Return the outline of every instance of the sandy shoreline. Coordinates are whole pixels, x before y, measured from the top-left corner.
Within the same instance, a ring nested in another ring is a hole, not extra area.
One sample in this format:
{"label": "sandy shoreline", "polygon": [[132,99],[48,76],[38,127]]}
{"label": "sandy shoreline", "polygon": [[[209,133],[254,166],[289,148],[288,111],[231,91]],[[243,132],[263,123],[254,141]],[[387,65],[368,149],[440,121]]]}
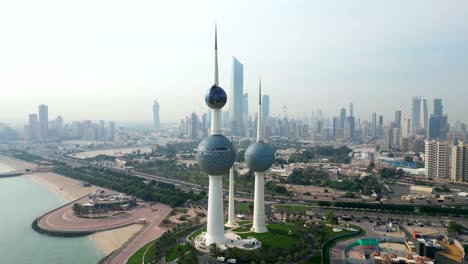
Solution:
{"label": "sandy shoreline", "polygon": [[[27,177],[46,188],[51,192],[56,194],[68,201],[72,201],[88,194],[91,192],[100,188],[96,186],[86,187],[81,187],[81,182],[77,180],[65,177],[61,175],[50,172],[37,172],[19,177]],[[96,233],[87,237],[94,242],[98,248],[104,255],[108,255],[108,254],[122,245],[139,230],[143,226],[135,224],[127,227]],[[36,164],[14,159],[0,155],[0,163],[17,170],[36,167]]]}

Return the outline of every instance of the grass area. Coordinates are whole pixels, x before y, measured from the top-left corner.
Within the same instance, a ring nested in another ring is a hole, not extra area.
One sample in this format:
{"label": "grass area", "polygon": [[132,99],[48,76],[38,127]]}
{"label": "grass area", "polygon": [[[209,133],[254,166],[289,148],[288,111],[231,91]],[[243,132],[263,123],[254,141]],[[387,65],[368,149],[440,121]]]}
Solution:
{"label": "grass area", "polygon": [[319,252],[318,254],[309,259],[308,259],[306,263],[309,264],[320,264],[321,262],[321,256]]}
{"label": "grass area", "polygon": [[[272,223],[267,226],[269,232],[263,233],[253,233],[253,232],[242,234],[238,234],[244,239],[250,237],[254,237],[261,241],[263,246],[266,247],[286,249],[291,250],[295,246],[297,239],[299,239],[298,231],[297,229],[286,224],[276,223]],[[291,228],[292,233],[291,235],[287,235]]]}
{"label": "grass area", "polygon": [[151,246],[154,241],[152,241],[142,247],[137,251],[128,259],[127,264],[141,264],[144,253],[148,247],[150,247],[147,252],[146,255],[147,256],[154,256],[155,247]]}
{"label": "grass area", "polygon": [[201,233],[206,231],[206,227],[204,227],[196,231],[192,234],[189,236],[189,240],[193,240],[196,236],[200,235]]}
{"label": "grass area", "polygon": [[237,205],[237,212],[241,214],[250,214],[252,211],[249,207],[253,206],[253,203],[251,202],[242,202]]}
{"label": "grass area", "polygon": [[276,205],[275,207],[277,212],[279,212],[283,211],[287,213],[288,212],[303,212],[312,210],[313,207],[312,206],[304,205],[287,205],[281,204],[283,205]]}
{"label": "grass area", "polygon": [[248,225],[248,224],[244,226],[242,226],[232,230],[234,232],[243,232],[250,231],[250,230],[252,226],[253,225]]}
{"label": "grass area", "polygon": [[184,255],[188,250],[189,252],[189,246],[185,244],[178,244],[170,249],[167,253],[166,256],[166,262],[172,261],[179,257]]}

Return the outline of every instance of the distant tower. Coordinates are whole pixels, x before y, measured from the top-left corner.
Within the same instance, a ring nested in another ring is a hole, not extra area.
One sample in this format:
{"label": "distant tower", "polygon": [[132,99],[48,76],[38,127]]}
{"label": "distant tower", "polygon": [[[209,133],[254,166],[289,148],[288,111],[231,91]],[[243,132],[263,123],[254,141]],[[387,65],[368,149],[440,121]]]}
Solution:
{"label": "distant tower", "polygon": [[259,87],[259,107],[257,137],[257,141],[248,147],[245,153],[245,159],[248,166],[255,174],[254,206],[252,231],[258,233],[263,233],[268,231],[266,227],[265,220],[264,188],[264,172],[270,168],[274,161],[274,152],[272,147],[263,140],[263,127],[261,110],[262,112],[261,91],[261,81]]}
{"label": "distant tower", "polygon": [[154,125],[154,129],[160,129],[160,119],[159,114],[160,106],[156,99],[155,98],[153,105],[153,113]]}
{"label": "distant tower", "polygon": [[353,117],[354,115],[354,110],[353,103],[351,102],[349,107],[350,109],[350,111],[349,116]]}
{"label": "distant tower", "polygon": [[226,238],[224,232],[223,190],[222,180],[222,176],[226,174],[233,165],[235,158],[235,151],[233,145],[225,136],[221,134],[221,110],[227,101],[227,96],[224,90],[219,86],[218,71],[217,44],[217,33],[215,29],[215,78],[214,85],[205,93],[205,103],[212,109],[211,126],[211,135],[201,141],[196,150],[196,160],[201,170],[209,175],[208,211],[207,224],[207,230],[205,236],[205,245],[210,245],[214,243],[218,244],[222,244],[226,242]]}
{"label": "distant tower", "polygon": [[230,114],[229,118],[231,123],[230,125],[233,129],[234,135],[239,136],[243,135],[243,101],[244,101],[243,96],[243,64],[238,61],[237,58],[233,57],[233,67],[232,86],[231,90],[230,99],[229,114]]}
{"label": "distant tower", "polygon": [[[228,227],[234,227],[239,225],[236,223],[235,212],[234,183],[235,183],[234,178],[234,166],[230,168],[229,179],[229,195],[228,214],[228,221],[226,225]],[[231,143],[233,140],[232,135],[231,137]]]}
{"label": "distant tower", "polygon": [[48,116],[48,106],[46,105],[40,105],[39,108],[39,136],[40,140],[46,140],[48,137],[48,121],[49,123]]}

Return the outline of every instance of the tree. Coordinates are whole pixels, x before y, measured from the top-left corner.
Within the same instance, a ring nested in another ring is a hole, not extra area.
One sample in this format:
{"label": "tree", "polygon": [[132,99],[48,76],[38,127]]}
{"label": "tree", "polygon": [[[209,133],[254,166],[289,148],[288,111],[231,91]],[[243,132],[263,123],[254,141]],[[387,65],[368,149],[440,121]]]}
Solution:
{"label": "tree", "polygon": [[81,211],[81,205],[77,203],[74,203],[73,207],[73,211],[75,215],[80,215]]}
{"label": "tree", "polygon": [[450,222],[449,222],[447,230],[449,234],[460,234],[462,233],[464,229],[463,225],[460,224],[456,222],[452,221]]}
{"label": "tree", "polygon": [[405,162],[412,163],[414,162],[414,159],[410,156],[405,156],[404,159]]}
{"label": "tree", "polygon": [[328,211],[326,214],[326,219],[327,223],[328,223],[332,225],[337,225],[338,223],[338,218],[334,212],[332,211]]}

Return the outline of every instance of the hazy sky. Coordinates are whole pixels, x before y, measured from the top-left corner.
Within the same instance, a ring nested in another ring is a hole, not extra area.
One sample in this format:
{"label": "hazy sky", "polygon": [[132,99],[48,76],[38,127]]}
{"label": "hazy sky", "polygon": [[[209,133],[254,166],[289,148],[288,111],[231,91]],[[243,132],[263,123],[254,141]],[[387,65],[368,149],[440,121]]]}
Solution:
{"label": "hazy sky", "polygon": [[433,97],[441,97],[451,122],[459,119],[468,122],[468,0],[434,1],[427,0],[357,1],[272,1],[173,1],[110,1],[16,0],[0,2],[0,121],[27,121],[27,113],[37,111],[37,106],[42,103],[49,105],[50,116],[63,115],[66,121],[79,119],[152,120],[151,106],[154,97],[160,101],[162,122],[176,121],[193,111],[200,112],[206,110],[203,95],[213,82],[213,23],[218,22],[219,36],[220,84],[228,92],[231,87],[232,56],[236,56],[244,65],[244,91],[250,93],[250,109],[254,109],[258,79],[261,74],[264,92],[271,95],[271,113],[282,114],[283,105],[287,105],[288,114],[299,116],[321,107],[329,115],[338,114],[339,108],[353,102],[356,115],[366,118],[374,111],[393,116],[394,109],[401,109],[409,116],[411,96],[418,95],[428,97],[431,110]]}

